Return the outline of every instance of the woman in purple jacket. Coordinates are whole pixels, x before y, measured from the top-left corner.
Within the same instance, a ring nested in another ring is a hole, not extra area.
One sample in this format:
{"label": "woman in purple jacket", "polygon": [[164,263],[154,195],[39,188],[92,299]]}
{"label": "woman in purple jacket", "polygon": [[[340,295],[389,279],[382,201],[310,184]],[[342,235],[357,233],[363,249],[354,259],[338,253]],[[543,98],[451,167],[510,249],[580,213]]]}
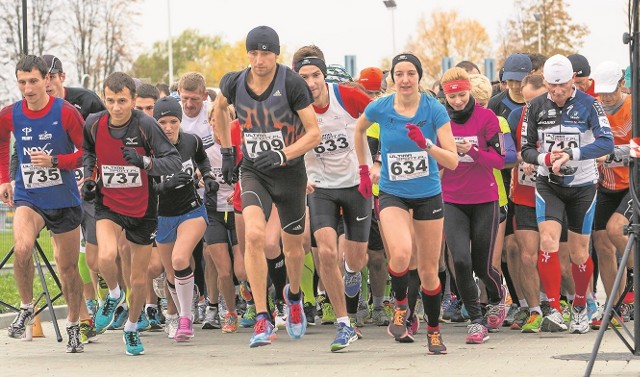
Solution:
{"label": "woman in purple jacket", "polygon": [[[467,72],[460,68],[456,67],[445,72],[441,81],[446,100],[446,108],[451,120],[451,125],[459,158],[459,164],[455,170],[444,169],[442,180],[443,199],[445,204],[444,229],[446,242],[453,260],[458,290],[471,319],[466,340],[470,344],[480,344],[489,339],[488,330],[500,327],[505,317],[505,292],[502,287],[502,276],[491,264],[499,217],[498,192],[492,169],[501,169],[504,164],[504,148],[503,139],[498,120],[494,113],[476,104],[474,98],[470,95],[471,86]],[[484,318],[479,302],[478,288],[473,277],[474,272],[484,282],[488,294],[489,304]]]}

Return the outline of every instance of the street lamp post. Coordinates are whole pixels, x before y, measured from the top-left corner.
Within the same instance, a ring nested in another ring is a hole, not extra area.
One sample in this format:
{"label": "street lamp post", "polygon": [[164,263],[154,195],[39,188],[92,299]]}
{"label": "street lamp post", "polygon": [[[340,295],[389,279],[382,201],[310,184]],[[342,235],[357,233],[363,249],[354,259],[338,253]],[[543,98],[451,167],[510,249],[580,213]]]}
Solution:
{"label": "street lamp post", "polygon": [[534,17],[537,23],[538,41],[537,39],[538,45],[538,53],[540,54],[542,53],[541,38],[541,30],[542,14],[540,13],[536,13],[535,12]]}
{"label": "street lamp post", "polygon": [[169,68],[169,86],[173,85],[173,53],[172,44],[171,21],[171,17],[170,0],[167,0],[168,18],[168,62]]}
{"label": "street lamp post", "polygon": [[396,52],[395,29],[395,21],[394,12],[397,6],[397,4],[395,0],[383,0],[385,7],[391,11],[391,15],[392,37],[392,42],[393,54],[397,53]]}

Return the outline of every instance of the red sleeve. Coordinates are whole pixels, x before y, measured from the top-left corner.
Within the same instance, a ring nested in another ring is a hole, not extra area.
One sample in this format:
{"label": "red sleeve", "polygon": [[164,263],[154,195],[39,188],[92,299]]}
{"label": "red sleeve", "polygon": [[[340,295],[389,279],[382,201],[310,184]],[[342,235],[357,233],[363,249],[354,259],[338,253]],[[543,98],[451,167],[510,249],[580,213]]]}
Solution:
{"label": "red sleeve", "polygon": [[11,134],[13,130],[12,111],[13,106],[7,106],[0,111],[0,183],[6,183],[10,182],[10,176],[9,172],[10,164],[10,156]]}
{"label": "red sleeve", "polygon": [[242,141],[242,133],[240,123],[238,119],[234,119],[230,124],[231,137],[232,145],[236,147],[236,164],[238,164],[242,157],[242,151],[241,147]]}
{"label": "red sleeve", "polygon": [[84,120],[81,115],[75,107],[69,103],[65,101],[62,110],[61,116],[63,127],[71,139],[77,149],[74,153],[58,155],[59,163],[58,168],[71,170],[82,166],[82,161],[83,151],[82,147],[83,143],[83,134]]}
{"label": "red sleeve", "polygon": [[338,89],[345,109],[352,117],[357,119],[361,115],[368,104],[372,101],[371,97],[360,89],[356,87],[344,85],[339,85]]}

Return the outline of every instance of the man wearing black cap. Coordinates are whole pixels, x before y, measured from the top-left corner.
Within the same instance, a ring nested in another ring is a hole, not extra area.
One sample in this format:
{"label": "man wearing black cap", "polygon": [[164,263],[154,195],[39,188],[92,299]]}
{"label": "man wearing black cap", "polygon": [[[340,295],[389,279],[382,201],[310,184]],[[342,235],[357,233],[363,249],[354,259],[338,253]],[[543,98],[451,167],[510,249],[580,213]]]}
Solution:
{"label": "man wearing black cap", "polygon": [[71,103],[80,112],[85,120],[89,114],[101,111],[105,109],[103,104],[99,97],[92,91],[82,88],[63,87],[66,75],[63,69],[62,62],[55,55],[43,55],[42,57],[45,61],[49,69],[50,81],[47,87],[47,94],[55,97],[59,97],[64,99]]}
{"label": "man wearing black cap", "polygon": [[305,194],[307,178],[303,155],[317,145],[321,138],[313,103],[313,97],[305,81],[289,68],[276,62],[280,52],[279,37],[271,27],[259,26],[248,32],[246,46],[250,67],[242,71],[228,73],[221,79],[220,86],[221,94],[216,98],[215,122],[221,143],[223,159],[222,174],[227,182],[232,181],[234,165],[229,126],[230,120],[227,108],[229,104],[234,104],[243,132],[244,141],[241,173],[242,201],[246,232],[246,242],[245,263],[258,313],[250,346],[255,347],[270,344],[274,334],[267,307],[266,293],[267,267],[264,250],[266,220],[271,213],[272,203],[277,207],[282,229],[282,241],[289,281],[284,290],[287,315],[286,325],[287,331],[292,338],[297,339],[305,335],[306,319],[303,310],[300,283],[304,262],[303,235],[305,224]]}
{"label": "man wearing black cap", "polygon": [[587,58],[580,54],[572,54],[567,57],[571,63],[573,70],[575,74],[574,84],[576,88],[586,93],[595,98],[596,96],[594,89],[593,80],[590,79],[591,69],[590,65]]}

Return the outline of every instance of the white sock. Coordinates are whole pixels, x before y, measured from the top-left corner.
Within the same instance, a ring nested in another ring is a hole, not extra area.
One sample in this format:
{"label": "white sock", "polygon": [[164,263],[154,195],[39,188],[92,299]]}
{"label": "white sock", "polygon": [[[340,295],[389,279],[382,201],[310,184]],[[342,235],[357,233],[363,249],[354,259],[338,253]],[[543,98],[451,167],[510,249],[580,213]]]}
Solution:
{"label": "white sock", "polygon": [[348,316],[343,316],[345,317],[341,317],[337,318],[337,322],[345,324],[346,326],[350,326],[350,321]]}
{"label": "white sock", "polygon": [[120,297],[121,291],[121,290],[118,284],[113,290],[109,289],[109,294],[110,298],[114,299],[118,299]]}
{"label": "white sock", "polygon": [[178,278],[180,277],[175,277],[175,287],[177,295],[178,300],[180,303],[179,315],[182,317],[186,317],[191,318],[191,304],[193,296],[194,288],[194,277],[193,272],[186,277]]}
{"label": "white sock", "polygon": [[526,308],[528,307],[528,303],[527,303],[526,299],[520,299],[519,302],[520,307],[522,308]]}
{"label": "white sock", "polygon": [[128,318],[124,326],[124,331],[131,332],[137,331],[137,324],[133,322],[131,322]]}

